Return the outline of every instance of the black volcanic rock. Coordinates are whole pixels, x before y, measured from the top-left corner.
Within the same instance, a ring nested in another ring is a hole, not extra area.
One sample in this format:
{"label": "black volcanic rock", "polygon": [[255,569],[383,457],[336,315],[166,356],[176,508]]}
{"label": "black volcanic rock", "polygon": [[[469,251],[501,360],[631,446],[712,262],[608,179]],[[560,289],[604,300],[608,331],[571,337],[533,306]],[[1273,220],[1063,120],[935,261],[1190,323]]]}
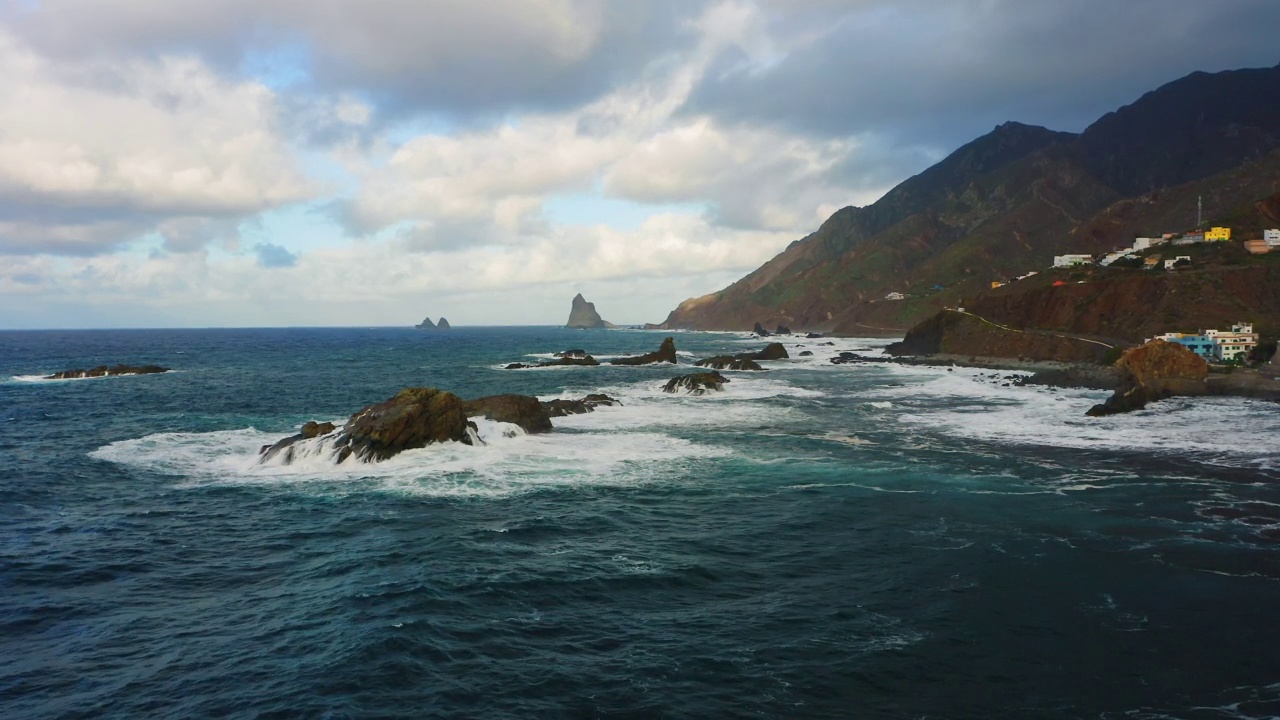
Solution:
{"label": "black volcanic rock", "polygon": [[586,329],[607,328],[611,325],[603,320],[597,311],[593,303],[588,302],[580,293],[573,298],[570,316],[565,327],[579,329]]}
{"label": "black volcanic rock", "polygon": [[755,353],[744,355],[738,357],[749,357],[754,360],[762,360],[767,361],[771,360],[788,359],[789,355],[785,347],[780,343],[770,343],[762,350]]}
{"label": "black volcanic rock", "polygon": [[666,363],[677,364],[677,359],[674,341],[673,337],[666,337],[657,351],[639,356],[626,357],[613,360],[609,364],[616,365],[632,366],[659,363]]}
{"label": "black volcanic rock", "polygon": [[60,371],[43,378],[52,380],[63,379],[75,379],[125,375],[155,374],[169,372],[169,368],[156,365],[135,366],[120,364],[113,366],[99,366],[88,369],[76,369]]}
{"label": "black volcanic rock", "polygon": [[789,327],[779,324],[773,333],[776,335],[791,335],[792,333]]}
{"label": "black volcanic rock", "polygon": [[516,394],[503,394],[464,401],[464,411],[467,417],[483,416],[492,421],[516,424],[530,434],[548,432],[553,429],[549,414],[544,406],[534,397]]}
{"label": "black volcanic rock", "polygon": [[703,359],[694,364],[699,367],[708,367],[717,370],[760,371],[764,369],[750,357],[722,355]]}
{"label": "black volcanic rock", "polygon": [[263,448],[260,452],[260,463],[269,461],[284,453],[283,461],[287,464],[294,460],[297,443],[305,440],[328,441],[320,438],[333,438],[326,448],[335,462],[340,463],[352,456],[362,462],[374,462],[387,459],[401,452],[435,443],[453,441],[472,444],[471,432],[476,427],[467,420],[463,401],[454,394],[433,388],[416,387],[404,389],[388,400],[363,408],[352,416],[339,431],[322,432],[327,424],[305,424],[300,433]]}
{"label": "black volcanic rock", "polygon": [[683,391],[691,395],[702,395],[712,391],[723,391],[723,384],[729,382],[727,378],[714,371],[689,374],[673,378],[664,385],[663,391],[669,393],[675,393]]}
{"label": "black volcanic rock", "polygon": [[755,322],[753,329],[753,333],[758,336],[763,337],[767,337],[773,334],[766,330],[759,322]]}
{"label": "black volcanic rock", "polygon": [[597,366],[600,364],[595,358],[590,355],[584,355],[580,357],[574,356],[565,356],[552,360],[545,361],[535,364],[513,363],[506,366],[505,369],[518,369],[541,368],[561,366]]}
{"label": "black volcanic rock", "polygon": [[569,400],[559,399],[543,402],[542,405],[550,417],[561,417],[592,412],[599,406],[608,406],[621,405],[621,401],[604,394],[588,394],[583,399]]}

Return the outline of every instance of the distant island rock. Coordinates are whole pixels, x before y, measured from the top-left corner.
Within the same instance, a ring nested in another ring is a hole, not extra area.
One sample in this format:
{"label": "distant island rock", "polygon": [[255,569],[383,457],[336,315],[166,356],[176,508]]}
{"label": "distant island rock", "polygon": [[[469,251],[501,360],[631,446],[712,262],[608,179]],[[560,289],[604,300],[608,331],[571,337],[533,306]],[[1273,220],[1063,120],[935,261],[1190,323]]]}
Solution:
{"label": "distant island rock", "polygon": [[433,323],[431,319],[427,317],[419,324],[414,326],[415,329],[431,331],[449,331],[451,327],[446,318],[441,317],[439,323]]}
{"label": "distant island rock", "polygon": [[565,328],[584,329],[612,328],[616,326],[601,318],[593,303],[589,302],[579,293],[573,298],[570,316]]}
{"label": "distant island rock", "polygon": [[76,379],[125,375],[155,374],[169,372],[169,368],[156,365],[133,366],[120,364],[113,366],[99,366],[88,369],[75,369],[60,371],[45,377],[46,380]]}

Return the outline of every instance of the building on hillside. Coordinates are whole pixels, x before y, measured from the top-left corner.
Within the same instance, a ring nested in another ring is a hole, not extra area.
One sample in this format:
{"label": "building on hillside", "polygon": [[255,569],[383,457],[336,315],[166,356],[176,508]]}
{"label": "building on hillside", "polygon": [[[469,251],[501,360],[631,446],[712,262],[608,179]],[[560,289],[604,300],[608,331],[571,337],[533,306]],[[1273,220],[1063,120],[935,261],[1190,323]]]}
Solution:
{"label": "building on hillside", "polygon": [[1066,254],[1068,255],[1054,256],[1053,263],[1053,267],[1058,268],[1069,267],[1092,264],[1093,260],[1091,255],[1083,254]]}
{"label": "building on hillside", "polygon": [[991,289],[994,289],[1005,286],[1007,284],[1005,282],[997,281],[991,281]]}
{"label": "building on hillside", "polygon": [[1190,256],[1176,256],[1175,258],[1164,260],[1164,270],[1173,270],[1179,262],[1185,260],[1189,266],[1191,262]]}
{"label": "building on hillside", "polygon": [[1212,361],[1216,358],[1214,341],[1210,338],[1203,334],[1175,333],[1166,333],[1144,341],[1161,340],[1182,345],[1207,361]]}
{"label": "building on hillside", "polygon": [[1204,233],[1204,238],[1206,242],[1220,242],[1229,241],[1231,237],[1231,229],[1228,227],[1220,227],[1216,226]]}
{"label": "building on hillside", "polygon": [[889,301],[899,301],[905,299],[906,296],[900,292],[889,292],[884,298],[884,300]]}
{"label": "building on hillside", "polygon": [[1202,232],[1192,232],[1190,233],[1186,233],[1180,237],[1176,238],[1171,241],[1173,245],[1178,246],[1203,243],[1205,240],[1205,234]]}
{"label": "building on hillside", "polygon": [[1213,340],[1215,344],[1215,359],[1220,362],[1236,360],[1247,354],[1257,345],[1258,335],[1253,332],[1252,324],[1243,322],[1234,324],[1229,331],[1207,330],[1202,333]]}
{"label": "building on hillside", "polygon": [[1140,251],[1148,249],[1156,245],[1162,244],[1165,240],[1164,238],[1159,238],[1139,237],[1134,239],[1132,247],[1133,251]]}
{"label": "building on hillside", "polygon": [[1166,333],[1144,341],[1162,340],[1183,345],[1207,361],[1214,362],[1222,362],[1236,360],[1247,354],[1257,345],[1258,335],[1253,332],[1252,324],[1243,322],[1233,325],[1230,331],[1205,330],[1197,334],[1183,333]]}
{"label": "building on hillside", "polygon": [[1272,248],[1265,239],[1251,239],[1244,241],[1244,247],[1249,253],[1257,255],[1268,253]]}
{"label": "building on hillside", "polygon": [[1159,267],[1161,262],[1161,258],[1158,254],[1157,256],[1148,257],[1144,259],[1144,269],[1150,270]]}
{"label": "building on hillside", "polygon": [[1263,238],[1269,247],[1280,247],[1280,229],[1270,229],[1265,231],[1264,229]]}
{"label": "building on hillside", "polygon": [[1135,251],[1130,249],[1124,249],[1122,250],[1117,250],[1107,254],[1098,264],[1102,266],[1108,266],[1120,259],[1123,258],[1132,256]]}

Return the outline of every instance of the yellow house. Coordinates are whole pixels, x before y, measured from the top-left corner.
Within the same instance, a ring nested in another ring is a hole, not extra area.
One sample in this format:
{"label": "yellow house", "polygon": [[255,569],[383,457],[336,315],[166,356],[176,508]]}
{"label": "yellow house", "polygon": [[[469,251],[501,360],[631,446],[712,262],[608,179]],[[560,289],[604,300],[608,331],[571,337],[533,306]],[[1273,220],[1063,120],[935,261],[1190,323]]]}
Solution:
{"label": "yellow house", "polygon": [[1213,227],[1211,230],[1206,232],[1204,237],[1206,242],[1219,241],[1226,241],[1230,240],[1231,234],[1231,229],[1227,227]]}

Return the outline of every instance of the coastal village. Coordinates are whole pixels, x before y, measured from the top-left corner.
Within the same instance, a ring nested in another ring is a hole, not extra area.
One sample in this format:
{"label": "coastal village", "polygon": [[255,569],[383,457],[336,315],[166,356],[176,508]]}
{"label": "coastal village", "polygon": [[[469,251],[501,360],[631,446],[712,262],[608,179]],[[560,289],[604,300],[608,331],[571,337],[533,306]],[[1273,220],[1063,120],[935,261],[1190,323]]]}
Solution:
{"label": "coastal village", "polygon": [[[1109,267],[1173,272],[1193,266],[1191,255],[1180,254],[1178,249],[1198,245],[1232,242],[1231,227],[1215,226],[1207,230],[1163,234],[1158,237],[1135,237],[1131,246],[1096,255],[1084,254],[1067,254],[1054,256],[1051,268],[1056,270],[1087,266]],[[1208,328],[1192,332],[1179,331],[1168,332],[1144,339],[1144,343],[1161,340],[1182,345],[1211,364],[1233,364],[1242,362],[1258,344],[1260,338],[1249,321],[1240,321],[1225,330]],[[1262,231],[1262,237],[1243,240],[1242,246],[1251,255],[1261,255],[1280,251],[1280,227]],[[1031,271],[1007,281],[992,281],[989,287],[993,290],[1038,275],[1040,271]],[[889,292],[881,301],[899,301],[909,296],[899,292]],[[1060,279],[1053,282],[1052,286],[1064,286],[1068,281]]]}

